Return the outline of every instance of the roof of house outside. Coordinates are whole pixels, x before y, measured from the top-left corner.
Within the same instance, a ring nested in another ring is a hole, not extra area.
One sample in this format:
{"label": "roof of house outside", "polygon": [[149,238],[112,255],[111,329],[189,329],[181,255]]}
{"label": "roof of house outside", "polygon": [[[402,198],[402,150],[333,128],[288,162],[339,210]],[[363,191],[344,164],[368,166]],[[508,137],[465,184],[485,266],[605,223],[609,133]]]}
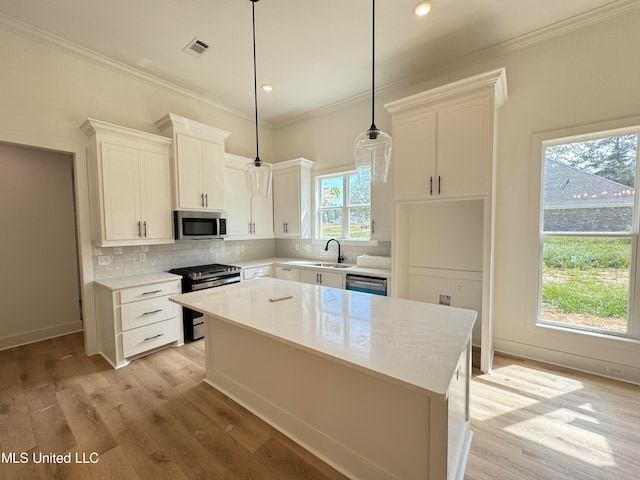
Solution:
{"label": "roof of house outside", "polygon": [[615,206],[632,206],[634,199],[634,189],[628,186],[619,183],[552,160],[545,160],[544,208],[569,208]]}

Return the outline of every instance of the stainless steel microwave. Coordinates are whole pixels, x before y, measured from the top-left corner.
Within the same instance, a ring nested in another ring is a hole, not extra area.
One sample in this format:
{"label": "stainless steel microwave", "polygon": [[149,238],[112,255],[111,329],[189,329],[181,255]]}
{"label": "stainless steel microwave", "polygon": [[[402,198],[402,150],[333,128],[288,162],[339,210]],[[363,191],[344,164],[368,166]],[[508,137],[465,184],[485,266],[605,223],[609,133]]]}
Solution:
{"label": "stainless steel microwave", "polygon": [[223,212],[176,211],[175,211],[174,212],[174,219],[175,239],[179,240],[188,239],[215,239],[224,238],[227,233],[227,214]]}

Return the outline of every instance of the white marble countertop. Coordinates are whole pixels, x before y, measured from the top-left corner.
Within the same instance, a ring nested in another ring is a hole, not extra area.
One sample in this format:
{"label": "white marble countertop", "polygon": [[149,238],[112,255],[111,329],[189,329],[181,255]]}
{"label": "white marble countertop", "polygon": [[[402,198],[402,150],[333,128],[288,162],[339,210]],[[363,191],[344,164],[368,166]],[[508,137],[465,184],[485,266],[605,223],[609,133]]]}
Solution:
{"label": "white marble countertop", "polygon": [[312,263],[335,263],[335,262],[324,260],[273,257],[269,258],[237,262],[233,262],[234,265],[242,267],[244,269],[272,264],[281,265],[287,265],[293,267],[317,269],[330,272],[340,272],[381,277],[391,279],[391,269],[384,269],[358,266],[353,264],[343,264],[349,266],[339,269],[327,267],[313,266]]}
{"label": "white marble countertop", "polygon": [[148,273],[144,274],[118,277],[97,280],[94,282],[112,290],[118,290],[126,288],[151,284],[166,281],[179,280],[183,277],[166,272],[155,272],[153,273]]}
{"label": "white marble countertop", "polygon": [[[270,278],[259,279],[170,297],[176,303],[229,322],[360,370],[433,396],[446,396],[461,354],[470,338],[476,315],[475,311],[437,305]],[[269,300],[290,296],[290,298],[274,302]]]}

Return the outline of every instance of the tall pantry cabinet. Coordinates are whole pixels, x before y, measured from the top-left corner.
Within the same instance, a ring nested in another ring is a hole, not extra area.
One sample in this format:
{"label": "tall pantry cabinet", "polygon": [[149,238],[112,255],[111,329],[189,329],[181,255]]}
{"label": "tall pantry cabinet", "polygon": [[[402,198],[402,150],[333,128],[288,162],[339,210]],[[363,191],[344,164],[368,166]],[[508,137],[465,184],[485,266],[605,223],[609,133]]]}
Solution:
{"label": "tall pantry cabinet", "polygon": [[507,98],[506,73],[503,68],[468,78],[389,103],[385,107],[392,115],[394,145],[393,174],[394,228],[393,234],[394,290],[397,297],[472,309],[479,313],[474,327],[473,342],[481,347],[480,369],[490,372],[493,358],[491,306],[494,211],[493,179],[495,175],[495,143],[497,111]]}

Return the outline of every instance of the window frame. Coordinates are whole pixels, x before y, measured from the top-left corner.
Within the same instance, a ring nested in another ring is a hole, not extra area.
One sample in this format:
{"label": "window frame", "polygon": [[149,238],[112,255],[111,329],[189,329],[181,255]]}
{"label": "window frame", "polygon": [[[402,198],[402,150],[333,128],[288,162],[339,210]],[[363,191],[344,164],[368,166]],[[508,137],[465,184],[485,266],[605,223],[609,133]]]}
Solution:
{"label": "window frame", "polygon": [[[314,234],[314,240],[321,242],[329,240],[331,238],[336,238],[342,242],[347,244],[351,242],[358,244],[370,244],[375,241],[371,239],[371,230],[369,227],[369,237],[364,238],[350,237],[349,211],[353,208],[369,207],[369,220],[371,220],[371,189],[369,193],[369,203],[354,205],[349,204],[350,193],[349,178],[352,175],[357,174],[357,169],[346,167],[324,172],[320,172],[314,175],[314,194],[315,203]],[[342,177],[342,192],[343,202],[341,207],[322,207],[322,183],[325,179]],[[341,223],[341,235],[338,237],[322,236],[322,212],[325,210],[336,209],[341,208],[341,218],[348,220]]]}
{"label": "window frame", "polygon": [[[532,164],[532,169],[537,167],[538,171],[532,178],[532,191],[538,195],[537,202],[532,202],[532,211],[537,219],[536,231],[535,286],[536,284],[535,307],[531,309],[535,312],[533,321],[527,322],[527,329],[545,328],[615,340],[640,340],[640,286],[637,281],[640,270],[640,253],[638,249],[640,242],[640,192],[637,188],[637,183],[640,179],[640,116],[629,119],[584,126],[563,130],[534,135],[532,142],[532,155],[535,160]],[[630,232],[544,232],[545,151],[548,147],[570,143],[575,143],[619,136],[637,134],[638,144],[636,151],[635,190],[633,209],[632,227]],[[627,321],[627,332],[621,332],[545,319],[541,318],[542,300],[542,278],[544,258],[543,249],[545,238],[562,237],[631,238],[631,261],[629,275],[629,287]]]}

